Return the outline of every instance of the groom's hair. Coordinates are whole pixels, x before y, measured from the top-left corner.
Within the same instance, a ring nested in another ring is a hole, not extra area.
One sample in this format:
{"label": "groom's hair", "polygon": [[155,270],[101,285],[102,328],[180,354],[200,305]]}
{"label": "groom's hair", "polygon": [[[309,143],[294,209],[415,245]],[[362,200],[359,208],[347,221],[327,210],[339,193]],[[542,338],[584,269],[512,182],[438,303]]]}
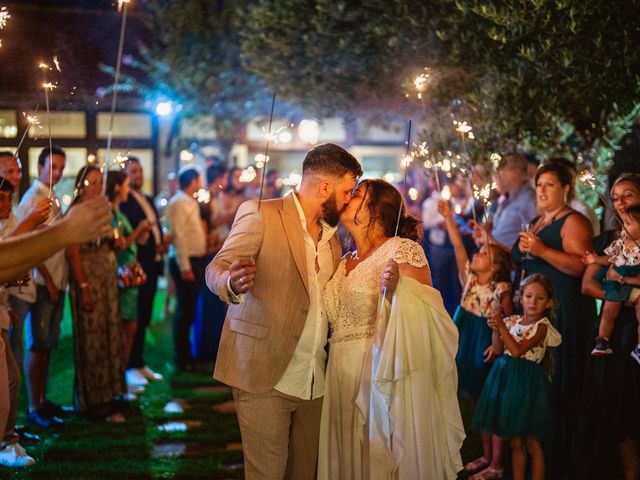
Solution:
{"label": "groom's hair", "polygon": [[325,143],[315,147],[308,152],[303,162],[302,172],[304,176],[308,174],[321,174],[331,176],[337,178],[341,178],[348,174],[353,175],[357,180],[363,173],[361,165],[355,157],[338,145],[329,143]]}

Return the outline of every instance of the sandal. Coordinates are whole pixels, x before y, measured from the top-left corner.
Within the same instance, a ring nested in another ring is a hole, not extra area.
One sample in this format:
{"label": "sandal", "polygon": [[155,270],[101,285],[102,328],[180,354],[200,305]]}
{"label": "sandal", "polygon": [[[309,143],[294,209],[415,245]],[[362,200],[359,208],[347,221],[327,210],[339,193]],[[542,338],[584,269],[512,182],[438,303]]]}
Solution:
{"label": "sandal", "polygon": [[479,457],[479,458],[464,465],[464,471],[467,472],[472,472],[481,469],[485,469],[490,465],[490,461],[485,459],[484,457]]}
{"label": "sandal", "polygon": [[469,477],[468,476],[468,480],[499,480],[503,478],[504,470],[502,469],[496,469],[488,467]]}

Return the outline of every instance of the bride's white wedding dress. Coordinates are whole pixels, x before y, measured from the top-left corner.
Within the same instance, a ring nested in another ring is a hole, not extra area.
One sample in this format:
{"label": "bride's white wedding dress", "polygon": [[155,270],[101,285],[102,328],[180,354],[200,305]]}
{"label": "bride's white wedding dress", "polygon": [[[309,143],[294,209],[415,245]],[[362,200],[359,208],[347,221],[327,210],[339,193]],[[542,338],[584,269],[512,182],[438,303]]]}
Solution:
{"label": "bride's white wedding dress", "polygon": [[377,310],[381,272],[390,258],[417,267],[428,265],[422,247],[411,240],[392,238],[380,246],[376,251],[347,274],[344,258],[324,291],[323,300],[331,331],[330,346],[321,423],[318,465],[318,478],[331,480],[384,479],[454,479],[462,464],[459,451],[465,436],[456,394],[457,382],[455,359],[457,348],[457,330],[444,308],[439,292],[410,278],[401,277],[392,301],[377,321]]}

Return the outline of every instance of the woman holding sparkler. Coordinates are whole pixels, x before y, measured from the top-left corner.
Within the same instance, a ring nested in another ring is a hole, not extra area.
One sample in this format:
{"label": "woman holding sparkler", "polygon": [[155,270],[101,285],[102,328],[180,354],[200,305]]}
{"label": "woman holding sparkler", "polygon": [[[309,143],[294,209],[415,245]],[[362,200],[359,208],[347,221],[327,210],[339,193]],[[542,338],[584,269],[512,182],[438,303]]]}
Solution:
{"label": "woman holding sparkler", "polygon": [[[75,367],[74,397],[77,409],[91,418],[104,419],[110,422],[120,423],[126,421],[121,412],[122,405],[119,400],[127,393],[125,378],[125,362],[122,342],[118,292],[117,262],[112,241],[100,241],[73,245],[65,251],[71,270],[70,303],[72,312]],[[85,165],[79,172],[76,179],[77,196],[74,205],[101,196],[102,178],[99,168]]]}
{"label": "woman holding sparkler", "polygon": [[587,352],[590,345],[590,332],[595,320],[595,302],[581,293],[581,280],[585,267],[581,257],[590,247],[593,234],[591,224],[584,216],[567,206],[573,196],[573,186],[571,172],[561,164],[549,163],[540,167],[536,174],[536,194],[537,208],[542,214],[533,220],[531,231],[521,233],[519,242],[512,249],[512,257],[526,276],[536,273],[544,274],[552,279],[558,300],[555,311],[558,329],[564,341],[557,350],[552,383],[552,399],[556,414],[555,432],[556,436],[555,457],[550,459],[551,479],[566,473],[568,468],[568,458],[571,451],[580,400],[580,391]]}
{"label": "woman holding sparkler", "polygon": [[[431,287],[431,275],[423,249],[416,242],[422,234],[419,220],[405,213],[400,192],[383,180],[366,180],[361,182],[340,219],[355,241],[356,251],[345,256],[325,288],[323,299],[331,333],[321,424],[318,479],[454,479],[462,468],[460,453],[464,431],[456,397],[457,377],[455,362],[458,337],[456,328],[445,310],[440,293]],[[387,292],[383,311],[378,313],[381,291]],[[393,235],[398,220],[398,238]]]}
{"label": "woman holding sparkler", "polygon": [[[636,479],[640,473],[640,458],[638,452],[640,425],[640,369],[629,353],[637,342],[637,324],[634,307],[624,305],[615,321],[609,340],[614,354],[601,357],[588,357],[584,380],[583,398],[589,399],[582,403],[575,451],[571,474],[572,479],[585,480],[595,478],[615,478]],[[624,173],[613,183],[610,193],[610,203],[605,197],[601,198],[621,219],[629,207],[640,205],[640,175]],[[606,268],[596,264],[587,266],[582,283],[584,294],[603,300],[605,294],[602,281],[607,274]],[[621,236],[622,227],[604,232],[593,240],[593,250],[601,255],[610,243]],[[591,338],[597,334],[598,325],[594,325]],[[610,278],[615,280],[615,273],[609,273]]]}

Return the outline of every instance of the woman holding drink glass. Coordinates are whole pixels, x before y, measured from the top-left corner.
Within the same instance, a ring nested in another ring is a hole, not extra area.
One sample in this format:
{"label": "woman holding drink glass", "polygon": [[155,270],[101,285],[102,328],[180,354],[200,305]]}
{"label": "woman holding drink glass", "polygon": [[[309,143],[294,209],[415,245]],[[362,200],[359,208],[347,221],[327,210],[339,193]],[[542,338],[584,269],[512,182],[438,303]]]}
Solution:
{"label": "woman holding drink glass", "polygon": [[522,268],[525,276],[535,273],[545,274],[552,279],[557,295],[557,302],[555,306],[556,324],[563,338],[563,344],[557,349],[552,380],[552,399],[555,412],[555,444],[553,450],[556,457],[550,459],[550,478],[555,478],[566,472],[579,403],[582,375],[591,338],[591,333],[596,317],[595,301],[581,293],[581,277],[585,267],[582,261],[582,255],[591,248],[592,228],[588,219],[568,206],[574,194],[571,172],[563,165],[548,163],[538,169],[536,175],[536,201],[540,215],[531,222],[530,230],[520,233],[520,241],[512,248],[512,256],[516,264]]}

